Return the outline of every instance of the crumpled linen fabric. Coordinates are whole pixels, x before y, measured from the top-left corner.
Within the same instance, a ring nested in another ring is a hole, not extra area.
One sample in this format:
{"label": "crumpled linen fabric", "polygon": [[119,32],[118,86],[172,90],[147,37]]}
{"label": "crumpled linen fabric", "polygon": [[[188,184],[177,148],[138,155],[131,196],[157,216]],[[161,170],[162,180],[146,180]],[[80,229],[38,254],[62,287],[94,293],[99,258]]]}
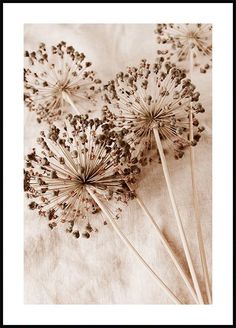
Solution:
{"label": "crumpled linen fabric", "polygon": [[[124,245],[109,224],[105,226],[88,240],[82,238],[78,240],[63,231],[64,227],[51,231],[45,222],[34,211],[30,211],[25,200],[24,223],[24,295],[26,304],[171,304],[171,301],[152,278],[144,267]],[[28,24],[25,27],[25,36],[24,43],[25,49],[34,50],[40,41],[52,46],[63,40],[85,54],[93,64],[93,68],[104,83],[113,78],[115,74],[130,65],[137,65],[142,58],[154,61],[158,47],[153,24]],[[163,247],[153,227],[147,219],[135,200],[132,200],[124,210],[118,224],[153,268],[175,294],[185,303],[194,303],[184,283]],[[211,270],[212,218],[211,214],[212,202],[211,194],[212,174],[212,164],[211,160],[212,138],[211,120],[212,116],[211,70],[206,74],[201,74],[195,69],[192,78],[201,94],[200,99],[207,112],[199,115],[199,120],[206,128],[198,145],[195,149],[197,185],[203,234],[210,275]],[[159,225],[185,269],[188,271],[161,166],[156,159],[151,166],[145,167],[138,185],[137,192]],[[187,150],[184,157],[178,161],[168,155],[167,160],[177,204],[181,215],[198,277],[202,286],[203,282],[194,219],[190,169],[190,156]],[[25,155],[34,147],[40,131],[47,127],[45,123],[37,124],[35,114],[25,109]]]}

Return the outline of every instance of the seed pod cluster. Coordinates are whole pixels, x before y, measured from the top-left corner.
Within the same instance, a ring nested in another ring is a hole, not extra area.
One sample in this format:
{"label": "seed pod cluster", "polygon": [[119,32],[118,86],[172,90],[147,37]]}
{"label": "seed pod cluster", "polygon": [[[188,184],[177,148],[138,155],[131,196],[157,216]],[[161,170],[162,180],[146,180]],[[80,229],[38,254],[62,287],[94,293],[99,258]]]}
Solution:
{"label": "seed pod cluster", "polygon": [[[38,211],[39,215],[48,219],[51,230],[60,223],[67,223],[66,231],[72,233],[77,239],[81,236],[88,238],[93,231],[97,231],[97,222],[102,220],[96,220],[96,214],[102,215],[100,209],[91,197],[87,190],[88,187],[94,191],[101,201],[106,202],[110,200],[109,204],[126,203],[135,196],[126,183],[133,184],[140,171],[137,161],[132,156],[129,145],[124,139],[125,131],[117,132],[113,130],[114,124],[98,118],[92,119],[87,115],[73,116],[69,114],[65,120],[62,128],[55,125],[50,126],[49,131],[42,131],[37,141],[39,146],[26,156],[26,164],[24,184],[24,188],[28,198],[30,199],[29,208]],[[115,213],[116,218],[119,215]]]}
{"label": "seed pod cluster", "polygon": [[[107,121],[112,121],[116,122],[116,129],[127,131],[126,138],[134,153],[136,152],[140,161],[145,165],[151,160],[150,155],[150,151],[155,143],[153,133],[154,128],[158,129],[163,145],[165,152],[172,152],[177,160],[184,155],[184,150],[187,146],[194,145],[198,142],[201,136],[202,129],[198,129],[199,123],[197,117],[197,113],[203,113],[204,109],[199,100],[200,95],[196,88],[187,77],[184,69],[180,69],[170,62],[165,60],[163,56],[159,56],[154,64],[150,64],[144,58],[140,63],[138,67],[128,67],[127,71],[118,73],[115,79],[108,82],[104,87],[104,100],[107,104],[103,109],[103,114]],[[194,144],[190,142],[189,133],[189,117],[190,109],[193,113]]]}
{"label": "seed pod cluster", "polygon": [[58,44],[48,49],[44,43],[40,43],[37,51],[25,51],[24,86],[24,102],[29,111],[36,111],[38,122],[44,121],[51,123],[59,119],[66,113],[70,112],[69,104],[66,100],[68,96],[70,97],[79,109],[83,109],[84,101],[95,104],[96,96],[100,91],[100,86],[101,80],[97,78],[95,73],[91,68],[92,63],[85,60],[85,54],[77,51],[71,46],[67,46],[66,42],[62,41]]}
{"label": "seed pod cluster", "polygon": [[[167,60],[170,60],[184,64],[185,68],[189,69],[189,64],[192,59],[195,65],[193,66],[198,66],[201,73],[206,73],[211,66],[212,46],[212,24],[157,24],[155,31],[154,31],[157,35],[157,42],[161,47],[162,50],[158,50],[157,53],[159,55],[164,55]],[[200,66],[199,62],[204,62]]]}

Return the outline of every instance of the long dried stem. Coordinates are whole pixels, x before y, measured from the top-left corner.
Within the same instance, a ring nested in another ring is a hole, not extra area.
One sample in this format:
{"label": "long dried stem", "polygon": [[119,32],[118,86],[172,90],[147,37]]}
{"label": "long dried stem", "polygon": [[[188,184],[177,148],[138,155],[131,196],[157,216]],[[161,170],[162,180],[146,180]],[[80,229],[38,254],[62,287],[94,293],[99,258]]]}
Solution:
{"label": "long dried stem", "polygon": [[175,304],[182,304],[182,303],[171,291],[167,286],[161,279],[152,269],[138,252],[123,233],[118,226],[106,208],[93,191],[88,187],[87,188],[88,192],[100,208],[109,221],[115,231],[124,243],[134,254],[145,267],[163,290]]}
{"label": "long dried stem", "polygon": [[79,115],[80,114],[78,109],[75,105],[73,101],[70,96],[69,96],[67,92],[63,91],[62,92],[62,96],[65,101],[69,104],[70,104],[73,109],[75,112],[75,114]]}
{"label": "long dried stem", "polygon": [[[198,241],[198,245],[200,253],[201,262],[203,273],[205,286],[207,295],[208,303],[211,304],[212,300],[210,282],[207,263],[205,250],[202,232],[201,222],[200,219],[199,204],[197,188],[196,178],[195,157],[195,152],[194,147],[190,146],[190,154],[191,174],[192,188],[194,208],[194,214],[196,225],[197,237]],[[189,121],[190,133],[190,142],[193,141],[193,118],[192,107],[190,103]],[[190,55],[190,79],[192,79],[193,65],[193,54],[191,50]]]}
{"label": "long dried stem", "polygon": [[200,303],[204,305],[204,303],[199,285],[193,264],[188,244],[182,223],[182,221],[178,211],[176,203],[173,192],[170,178],[166,160],[163,149],[158,130],[157,128],[153,128],[153,130],[154,134],[161,160],[162,164],[163,171],[167,186],[172,206],[177,224],[181,240],[184,250],[186,258],[189,268],[195,289]]}
{"label": "long dried stem", "polygon": [[194,290],[189,280],[181,266],[178,261],[168,242],[163,234],[160,229],[158,225],[144,204],[140,198],[138,198],[137,193],[135,198],[137,202],[142,209],[146,216],[150,221],[153,225],[161,241],[163,246],[169,255],[185,283],[195,302],[199,303],[198,299]]}

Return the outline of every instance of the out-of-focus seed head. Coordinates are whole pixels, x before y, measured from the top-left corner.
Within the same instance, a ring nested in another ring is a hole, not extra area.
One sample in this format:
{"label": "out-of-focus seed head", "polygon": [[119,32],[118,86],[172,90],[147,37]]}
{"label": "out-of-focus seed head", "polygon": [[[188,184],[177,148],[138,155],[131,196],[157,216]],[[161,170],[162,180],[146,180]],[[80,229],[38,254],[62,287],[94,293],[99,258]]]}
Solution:
{"label": "out-of-focus seed head", "polygon": [[[163,55],[168,60],[177,61],[182,64],[189,70],[190,60],[192,60],[195,67],[199,67],[200,73],[206,73],[211,66],[212,54],[212,24],[157,24],[155,31],[157,35],[157,42],[160,46],[162,50],[158,50],[157,53],[159,55]],[[200,62],[204,64],[199,65]],[[189,58],[192,56],[192,59]]]}

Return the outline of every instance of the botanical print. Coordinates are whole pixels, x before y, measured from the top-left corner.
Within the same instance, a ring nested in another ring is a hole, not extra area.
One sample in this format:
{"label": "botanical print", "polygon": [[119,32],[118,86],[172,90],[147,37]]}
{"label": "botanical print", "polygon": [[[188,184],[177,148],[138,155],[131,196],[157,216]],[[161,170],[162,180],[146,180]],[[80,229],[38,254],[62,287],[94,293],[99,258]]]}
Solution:
{"label": "botanical print", "polygon": [[177,24],[158,22],[156,25],[148,24],[25,24],[24,81],[25,129],[24,178],[25,207],[25,303],[32,304],[212,304],[211,273],[211,106],[212,24]]}

